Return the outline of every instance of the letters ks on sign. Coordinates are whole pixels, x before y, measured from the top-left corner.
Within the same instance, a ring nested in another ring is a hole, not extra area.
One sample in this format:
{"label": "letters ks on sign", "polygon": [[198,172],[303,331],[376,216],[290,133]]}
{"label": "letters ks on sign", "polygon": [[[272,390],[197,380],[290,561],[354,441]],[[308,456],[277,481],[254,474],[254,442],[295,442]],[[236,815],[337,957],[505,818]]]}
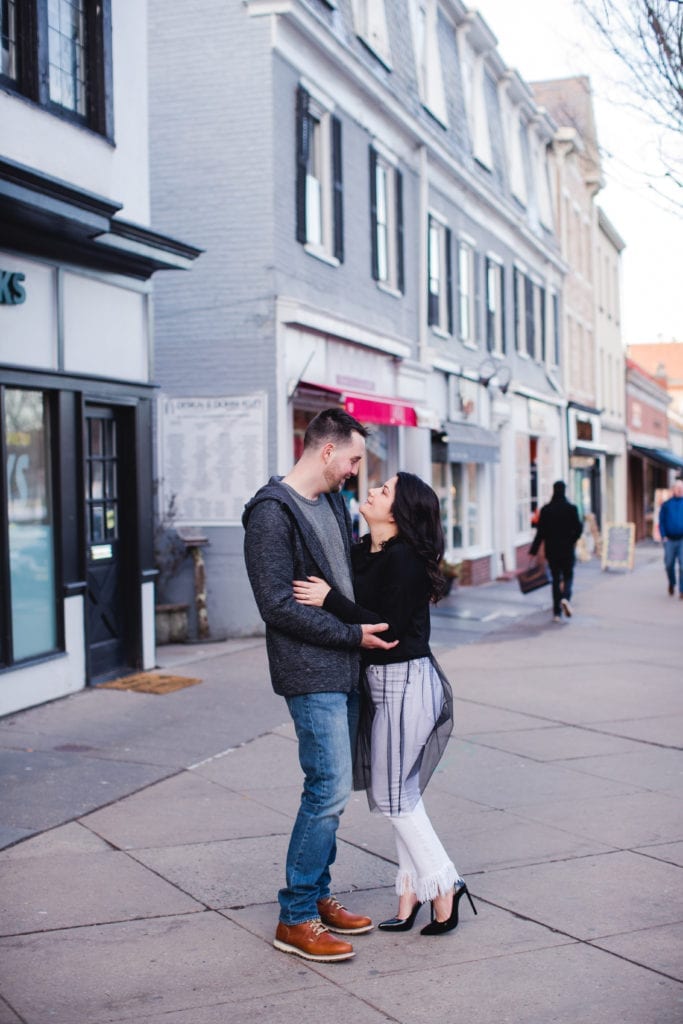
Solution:
{"label": "letters ks on sign", "polygon": [[26,279],[24,273],[0,270],[0,305],[19,305],[26,301],[26,292],[22,282]]}

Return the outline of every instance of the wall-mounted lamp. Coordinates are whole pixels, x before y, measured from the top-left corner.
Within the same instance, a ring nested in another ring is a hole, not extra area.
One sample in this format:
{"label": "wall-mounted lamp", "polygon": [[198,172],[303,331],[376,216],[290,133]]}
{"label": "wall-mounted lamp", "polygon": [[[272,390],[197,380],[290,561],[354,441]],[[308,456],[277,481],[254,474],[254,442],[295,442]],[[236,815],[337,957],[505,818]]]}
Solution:
{"label": "wall-mounted lamp", "polygon": [[501,394],[505,395],[510,387],[511,379],[511,373],[510,368],[506,365],[500,365],[497,370],[495,383],[497,386]]}
{"label": "wall-mounted lamp", "polygon": [[496,365],[492,359],[488,358],[481,363],[477,369],[478,379],[480,384],[485,387],[488,387],[491,381],[496,375],[497,369]]}

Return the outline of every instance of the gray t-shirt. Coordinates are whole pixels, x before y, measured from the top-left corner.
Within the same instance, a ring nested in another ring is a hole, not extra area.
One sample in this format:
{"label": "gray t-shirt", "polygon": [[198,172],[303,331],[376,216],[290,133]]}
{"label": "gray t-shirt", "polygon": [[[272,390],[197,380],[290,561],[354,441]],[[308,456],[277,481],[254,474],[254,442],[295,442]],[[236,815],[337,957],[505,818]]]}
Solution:
{"label": "gray t-shirt", "polygon": [[317,499],[306,499],[287,484],[282,482],[294,499],[317,536],[326,554],[332,570],[333,579],[326,581],[350,600],[354,600],[354,594],[350,567],[337,519],[325,495],[321,494]]}

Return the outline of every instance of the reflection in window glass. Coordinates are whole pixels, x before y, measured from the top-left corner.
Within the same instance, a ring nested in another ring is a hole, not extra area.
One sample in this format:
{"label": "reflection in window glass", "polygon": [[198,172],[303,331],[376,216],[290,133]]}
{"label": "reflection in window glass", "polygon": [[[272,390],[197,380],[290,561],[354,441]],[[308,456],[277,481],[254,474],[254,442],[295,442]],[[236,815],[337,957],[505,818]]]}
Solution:
{"label": "reflection in window glass", "polygon": [[382,485],[388,479],[388,454],[389,444],[387,426],[374,426],[366,441],[367,484],[368,490]]}
{"label": "reflection in window glass", "polygon": [[57,644],[54,563],[54,536],[49,465],[49,436],[46,404],[42,392],[7,388],[5,395],[5,429],[9,540],[12,635],[14,661],[52,651]]}
{"label": "reflection in window glass", "polygon": [[84,6],[85,0],[51,0],[48,7],[49,92],[51,101],[78,114],[86,115],[85,13]]}
{"label": "reflection in window glass", "polygon": [[478,509],[479,505],[478,484],[479,475],[477,463],[469,463],[465,466],[467,478],[467,523],[468,543],[471,547],[479,544],[479,518]]}
{"label": "reflection in window glass", "polygon": [[0,5],[0,73],[13,79],[17,78],[17,37],[16,14],[16,0],[1,0]]}

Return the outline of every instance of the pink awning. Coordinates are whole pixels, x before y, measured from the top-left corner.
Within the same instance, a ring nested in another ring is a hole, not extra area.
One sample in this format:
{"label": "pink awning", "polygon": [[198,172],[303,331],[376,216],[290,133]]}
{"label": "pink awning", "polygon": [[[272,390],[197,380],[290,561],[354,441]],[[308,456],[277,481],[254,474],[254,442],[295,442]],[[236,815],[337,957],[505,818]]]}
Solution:
{"label": "pink awning", "polygon": [[350,392],[338,386],[302,381],[303,389],[311,388],[317,391],[326,391],[331,394],[338,394],[343,401],[345,410],[361,422],[397,426],[418,426],[418,416],[415,408],[400,401],[385,397],[376,397]]}
{"label": "pink awning", "polygon": [[362,423],[371,423],[398,426],[417,427],[417,417],[415,409],[410,406],[386,400],[362,397],[344,393],[344,403],[346,411]]}

